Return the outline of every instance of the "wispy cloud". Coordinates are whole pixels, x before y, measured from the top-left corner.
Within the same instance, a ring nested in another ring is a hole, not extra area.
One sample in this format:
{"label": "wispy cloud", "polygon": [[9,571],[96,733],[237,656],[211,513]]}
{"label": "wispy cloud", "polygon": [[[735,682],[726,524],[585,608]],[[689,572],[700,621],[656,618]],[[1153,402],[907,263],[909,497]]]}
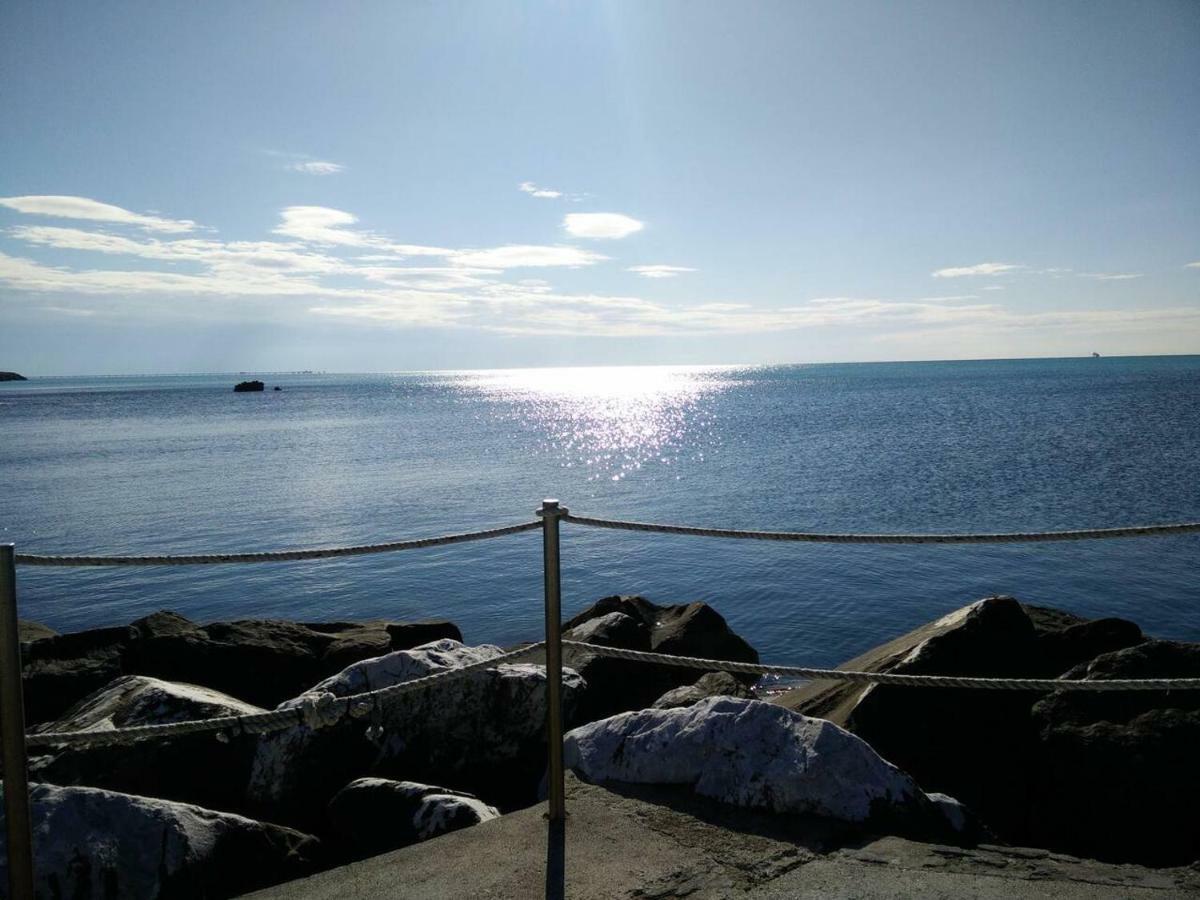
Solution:
{"label": "wispy cloud", "polygon": [[195,221],[163,218],[158,216],[136,213],[117,206],[82,197],[58,195],[32,195],[0,198],[0,206],[4,206],[25,214],[70,219],[97,221],[138,227],[144,230],[166,233],[184,233],[192,231],[197,227]]}
{"label": "wispy cloud", "polygon": [[[1074,309],[1025,314],[967,292],[905,299],[826,296],[782,306],[762,306],[733,298],[669,303],[632,295],[562,289],[545,278],[527,278],[528,271],[591,266],[608,258],[602,254],[568,245],[513,244],[487,248],[448,248],[405,244],[363,227],[352,213],[326,207],[294,206],[284,209],[274,239],[235,242],[206,237],[121,233],[109,219],[93,228],[25,224],[7,229],[6,236],[32,249],[91,254],[99,262],[54,266],[25,256],[0,253],[0,304],[7,311],[20,304],[56,316],[125,315],[142,322],[165,317],[289,320],[303,314],[398,327],[459,327],[511,334],[629,337],[760,333],[828,328],[856,328],[873,340],[925,333],[1017,336],[1024,329],[1075,329],[1081,333],[1200,328],[1200,307],[1123,310]],[[692,271],[689,267],[646,264],[629,268],[645,278],[650,271]]]}
{"label": "wispy cloud", "polygon": [[293,162],[287,165],[288,170],[307,174],[322,175],[330,175],[339,173],[344,171],[346,167],[342,164],[321,160],[303,160]]}
{"label": "wispy cloud", "polygon": [[576,267],[589,266],[609,258],[601,254],[574,247],[561,245],[548,246],[542,245],[510,245],[487,249],[457,251],[450,260],[459,265],[498,269],[506,269],[532,267]]}
{"label": "wispy cloud", "polygon": [[528,180],[517,185],[519,190],[536,198],[551,199],[558,199],[563,196],[563,192],[540,187]]}
{"label": "wispy cloud", "polygon": [[1200,268],[1200,260],[1195,262],[1188,263],[1183,267],[1188,268]]}
{"label": "wispy cloud", "polygon": [[693,268],[680,266],[656,264],[649,265],[639,265],[630,267],[626,270],[644,277],[654,279],[673,278],[680,274],[698,271]]}
{"label": "wispy cloud", "polygon": [[601,239],[612,239],[623,238],[644,229],[644,223],[627,215],[616,213],[574,213],[564,216],[563,225],[567,233],[575,237]]}
{"label": "wispy cloud", "polygon": [[1079,273],[1079,277],[1105,281],[1120,281],[1137,279],[1144,277],[1142,273]]}
{"label": "wispy cloud", "polygon": [[953,278],[983,275],[997,275],[1023,269],[1024,266],[1012,264],[990,262],[986,262],[970,266],[942,268],[933,272],[933,277],[940,278]]}

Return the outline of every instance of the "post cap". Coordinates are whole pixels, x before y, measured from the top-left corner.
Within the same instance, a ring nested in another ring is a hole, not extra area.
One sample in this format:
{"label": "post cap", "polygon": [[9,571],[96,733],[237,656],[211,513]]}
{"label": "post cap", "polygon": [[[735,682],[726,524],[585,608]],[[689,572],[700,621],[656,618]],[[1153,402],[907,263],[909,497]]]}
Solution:
{"label": "post cap", "polygon": [[565,515],[569,512],[565,507],[560,507],[558,499],[547,498],[542,501],[542,506],[534,512],[541,517],[553,516],[557,517]]}

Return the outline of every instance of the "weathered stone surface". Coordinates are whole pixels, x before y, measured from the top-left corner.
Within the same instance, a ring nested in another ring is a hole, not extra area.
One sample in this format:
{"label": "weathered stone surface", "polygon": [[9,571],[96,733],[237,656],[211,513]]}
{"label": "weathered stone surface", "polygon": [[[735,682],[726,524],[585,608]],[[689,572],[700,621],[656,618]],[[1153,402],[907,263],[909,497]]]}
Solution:
{"label": "weathered stone surface", "polygon": [[753,699],[753,692],[730,673],[722,672],[712,672],[704,675],[693,684],[673,689],[665,693],[653,704],[653,708],[665,709],[692,705],[709,697],[725,696],[743,699]]}
{"label": "weathered stone surface", "polygon": [[[659,606],[639,596],[611,596],[600,600],[564,624],[565,636],[571,639],[608,646],[678,655],[739,661],[758,662],[758,655],[750,645],[732,631],[719,613],[704,603]],[[588,690],[579,711],[579,721],[591,721],[625,711],[649,707],[666,691],[693,683],[698,677],[697,670],[620,660],[594,655],[586,651],[570,650],[565,657],[568,663],[580,673],[588,684]],[[752,676],[745,679],[748,684],[757,680]]]}
{"label": "weathered stone surface", "polygon": [[[29,763],[32,779],[62,785],[81,785],[198,804],[212,808],[238,811],[244,807],[244,789],[253,757],[254,741],[238,733],[221,742],[210,733],[143,741],[117,746],[73,749],[69,745],[34,755]],[[94,731],[262,712],[259,708],[210,689],[138,676],[123,676],[83,700],[58,719],[34,729],[39,732]]]}
{"label": "weathered stone surface", "polygon": [[928,828],[933,821],[948,829],[949,821],[909,776],[880,757],[868,744],[838,726],[760,701],[715,697],[684,708],[630,712],[574,729],[564,739],[565,764],[586,780],[596,783],[689,784],[696,793],[728,804],[786,814],[816,815],[847,822],[894,821],[909,816],[919,828]]}
{"label": "weathered stone surface", "polygon": [[352,782],[336,794],[329,805],[328,814],[333,830],[346,858],[361,859],[497,818],[500,812],[469,794],[421,783],[374,778],[361,778]]}
{"label": "weathered stone surface", "polygon": [[[121,898],[125,900],[169,900],[173,898],[227,897],[307,874],[320,846],[314,837],[293,830],[195,806],[82,787],[59,787],[41,784],[32,788],[36,891],[39,898]],[[5,837],[0,834],[0,882],[7,881]]]}
{"label": "weathered stone surface", "polygon": [[[340,787],[357,777],[373,775],[458,785],[501,807],[532,798],[545,759],[544,734],[546,680],[544,666],[503,664],[390,699],[371,716],[361,719],[350,718],[318,731],[302,725],[261,738],[248,789],[253,802],[282,811],[297,821],[311,821]],[[466,647],[454,641],[445,640],[358,663],[280,707],[296,706],[307,696],[328,692],[338,696],[376,689],[500,655],[498,646]],[[564,705],[569,715],[585,683],[570,669],[564,671]],[[370,725],[383,728],[376,743],[366,733]]]}

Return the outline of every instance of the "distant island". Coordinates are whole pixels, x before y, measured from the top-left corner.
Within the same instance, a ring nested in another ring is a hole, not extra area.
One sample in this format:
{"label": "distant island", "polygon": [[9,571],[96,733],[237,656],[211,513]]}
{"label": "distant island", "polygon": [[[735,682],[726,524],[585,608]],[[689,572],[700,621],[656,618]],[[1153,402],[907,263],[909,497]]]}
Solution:
{"label": "distant island", "polygon": [[234,388],[234,392],[260,392],[264,390],[265,386],[263,382],[259,380],[254,380],[250,381],[244,381],[237,384]]}
{"label": "distant island", "polygon": [[0,372],[0,382],[7,381],[24,381],[28,380],[26,377],[14,372]]}

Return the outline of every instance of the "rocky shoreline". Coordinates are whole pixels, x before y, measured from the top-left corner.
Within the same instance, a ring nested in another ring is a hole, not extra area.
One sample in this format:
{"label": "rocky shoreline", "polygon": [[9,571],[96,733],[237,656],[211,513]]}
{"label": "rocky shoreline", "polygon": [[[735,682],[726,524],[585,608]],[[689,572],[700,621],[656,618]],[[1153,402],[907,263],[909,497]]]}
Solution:
{"label": "rocky shoreline", "polygon": [[[1190,819],[1199,802],[1200,692],[1054,693],[862,686],[841,682],[813,682],[764,702],[756,697],[752,678],[628,662],[569,649],[565,658],[566,758],[577,775],[596,784],[673,786],[720,805],[835,822],[843,829],[965,845],[982,840],[1033,846],[1107,861],[1178,867],[1200,859],[1200,834]],[[367,717],[265,734],[201,734],[90,749],[50,748],[31,758],[39,884],[47,895],[155,897],[232,896],[483,822],[537,802],[545,768],[545,672],[535,656],[398,696]],[[59,635],[35,623],[22,623],[24,682],[30,731],[97,730],[290,708],[320,694],[348,695],[499,656],[498,646],[468,646],[453,622],[304,623],[256,619],[200,625],[169,611],[124,626]],[[1091,678],[1199,677],[1200,645],[1149,639],[1131,621],[1093,620],[1000,597],[977,602],[843,664],[846,669],[922,674]],[[608,597],[564,623],[567,638],[600,645],[737,661],[758,661],[756,651],[705,603],[659,606],[639,597]]]}

